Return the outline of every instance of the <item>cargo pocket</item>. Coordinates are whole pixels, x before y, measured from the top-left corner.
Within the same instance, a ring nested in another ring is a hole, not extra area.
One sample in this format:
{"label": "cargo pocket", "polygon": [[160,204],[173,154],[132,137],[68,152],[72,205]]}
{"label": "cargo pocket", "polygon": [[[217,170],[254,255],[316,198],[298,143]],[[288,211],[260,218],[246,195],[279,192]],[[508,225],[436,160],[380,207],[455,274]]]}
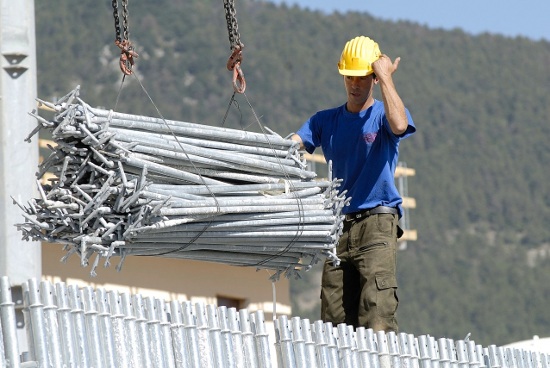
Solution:
{"label": "cargo pocket", "polygon": [[397,238],[399,239],[403,236],[404,232],[404,231],[398,224],[397,229]]}
{"label": "cargo pocket", "polygon": [[387,318],[394,316],[398,306],[397,287],[397,281],[395,276],[390,274],[376,274],[375,277],[377,289],[376,302],[377,308],[377,314],[381,317]]}

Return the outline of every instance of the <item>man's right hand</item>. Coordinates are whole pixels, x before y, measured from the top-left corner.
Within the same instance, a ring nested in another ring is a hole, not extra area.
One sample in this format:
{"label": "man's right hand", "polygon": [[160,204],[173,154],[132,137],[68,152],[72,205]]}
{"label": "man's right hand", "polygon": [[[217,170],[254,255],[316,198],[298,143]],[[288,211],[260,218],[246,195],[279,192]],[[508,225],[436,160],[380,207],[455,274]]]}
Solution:
{"label": "man's right hand", "polygon": [[304,145],[302,140],[300,136],[298,134],[294,134],[291,136],[291,140],[292,140],[299,143],[300,145],[299,149],[304,149]]}

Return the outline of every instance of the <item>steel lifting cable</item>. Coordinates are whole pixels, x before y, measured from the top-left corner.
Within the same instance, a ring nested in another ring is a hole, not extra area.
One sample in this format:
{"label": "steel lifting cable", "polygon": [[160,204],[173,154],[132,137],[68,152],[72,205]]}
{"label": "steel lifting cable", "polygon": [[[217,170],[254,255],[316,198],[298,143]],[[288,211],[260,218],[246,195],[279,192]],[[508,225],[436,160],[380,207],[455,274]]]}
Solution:
{"label": "steel lifting cable", "polygon": [[[297,203],[299,214],[299,220],[298,227],[293,239],[290,240],[286,247],[282,250],[265,258],[265,259],[257,263],[256,266],[260,266],[278,257],[282,256],[287,253],[300,237],[302,235],[304,227],[304,214],[303,203],[301,198],[295,198]],[[264,135],[268,143],[269,147],[273,150],[275,150],[269,139],[269,135],[267,133],[256,112],[246,94],[243,91],[243,94],[261,131]],[[292,188],[294,193],[294,186],[291,181],[288,173],[281,164],[282,171],[287,180],[288,185]]]}
{"label": "steel lifting cable", "polygon": [[[196,171],[201,182],[207,190],[215,203],[216,211],[217,215],[221,213],[221,207],[217,198],[206,181],[203,176],[198,169],[193,161],[189,156],[187,152],[174,132],[147,91],[137,76],[136,79],[140,85],[142,89],[156,110],[159,116],[168,130],[175,140],[177,144],[181,150],[185,155],[193,167]],[[160,252],[154,255],[159,256],[166,255],[172,253],[176,253],[185,249],[191,245],[203,235],[211,226],[213,222],[213,218],[211,218],[199,232],[191,239],[180,247],[176,249],[164,252]]]}
{"label": "steel lifting cable", "polygon": [[[224,0],[224,6],[229,40],[232,53],[229,58],[227,64],[227,69],[233,72],[233,83],[234,93],[229,104],[228,110],[234,100],[235,93],[243,94],[261,130],[269,141],[268,136],[248,98],[245,93],[246,85],[244,74],[241,67],[242,58],[242,52],[244,45],[240,39],[240,35],[238,31],[238,23],[236,17],[236,13],[234,0]],[[303,230],[303,223],[300,223],[294,239],[290,241],[285,249],[270,256],[257,264],[258,266],[282,255],[288,251],[299,237]],[[301,214],[302,212],[302,203],[300,198],[296,198]],[[300,214],[300,219],[304,218]],[[227,115],[227,110],[224,120]]]}
{"label": "steel lifting cable", "polygon": [[227,62],[227,69],[233,72],[233,88],[236,93],[244,93],[246,87],[246,83],[243,72],[241,68],[242,56],[242,52],[244,45],[240,40],[240,35],[238,31],[238,25],[236,17],[236,12],[234,2],[234,0],[224,0],[224,6],[228,33],[230,45],[232,52]]}
{"label": "steel lifting cable", "polygon": [[[119,13],[117,0],[112,0],[113,14],[116,34],[115,43],[121,50],[120,63],[119,61],[120,68],[123,74],[123,77],[115,105],[116,106],[121,92],[125,77],[133,74],[132,68],[138,55],[135,51],[133,46],[129,40],[129,31],[128,22],[129,24],[128,0],[121,0],[123,10],[122,15],[123,20],[122,23],[123,33],[121,36],[121,30]],[[187,153],[181,144],[157,106],[149,94],[140,80],[136,76],[136,79],[144,92],[150,101],[167,128],[175,139],[182,152],[189,158]],[[210,227],[211,220],[195,237],[178,249],[172,251],[156,254],[159,256],[179,251],[184,249],[193,243]],[[221,209],[216,196],[212,192],[199,171],[200,179],[209,191],[215,202],[219,214]],[[191,159],[189,159],[192,165],[198,171]]]}
{"label": "steel lifting cable", "polygon": [[[298,209],[300,223],[299,221],[296,233],[284,249],[271,255],[270,255],[263,260],[257,263],[256,266],[261,266],[270,261],[287,253],[300,237],[302,235],[304,227],[304,214],[303,204],[300,198],[296,198]],[[243,91],[242,93],[254,117],[255,121],[258,125],[262,133],[265,137],[271,150],[275,152],[275,149],[271,143],[269,136],[259,118],[247,95]],[[240,108],[235,98],[235,91],[232,96],[224,117],[222,121],[222,126],[223,126],[233,103],[235,103],[240,112]],[[284,169],[284,165],[281,164],[277,156],[277,161],[279,161],[283,173],[291,190],[294,192],[294,186],[287,171]]]}

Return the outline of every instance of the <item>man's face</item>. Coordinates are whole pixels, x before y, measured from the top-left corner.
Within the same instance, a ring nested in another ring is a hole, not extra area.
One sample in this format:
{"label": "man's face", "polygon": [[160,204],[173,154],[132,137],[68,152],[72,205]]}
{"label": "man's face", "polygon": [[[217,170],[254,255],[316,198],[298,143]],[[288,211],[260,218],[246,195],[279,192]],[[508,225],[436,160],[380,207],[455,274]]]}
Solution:
{"label": "man's face", "polygon": [[350,112],[358,112],[367,107],[366,105],[371,103],[370,99],[372,95],[372,91],[376,80],[373,73],[367,76],[344,76],[344,80],[347,97],[347,107]]}

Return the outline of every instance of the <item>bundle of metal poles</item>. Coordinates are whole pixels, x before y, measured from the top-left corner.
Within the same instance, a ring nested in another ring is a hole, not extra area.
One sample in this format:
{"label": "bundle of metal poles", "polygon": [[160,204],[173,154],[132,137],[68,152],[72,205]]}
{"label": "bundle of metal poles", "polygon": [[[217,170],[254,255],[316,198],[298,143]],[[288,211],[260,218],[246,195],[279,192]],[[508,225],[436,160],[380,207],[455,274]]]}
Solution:
{"label": "bundle of metal poles", "polygon": [[112,255],[120,256],[119,269],[127,255],[184,258],[275,270],[274,278],[296,274],[326,257],[338,262],[334,251],[342,226],[341,208],[346,204],[345,193],[338,193],[339,180],[323,181],[315,180],[316,174],[309,170],[296,142],[272,132],[258,133],[122,113],[91,107],[80,98],[78,87],[55,103],[38,101],[55,112],[53,118],[49,120],[32,111],[39,124],[27,140],[43,128],[50,131],[55,144],[50,146],[51,153],[40,165],[36,177],[41,178],[48,172],[55,176],[45,184],[37,180],[40,197],[29,200],[26,206],[18,203],[26,220],[18,226],[24,238],[66,244],[66,258],[75,253],[80,255],[82,265],[87,266],[95,254],[91,272],[93,276],[101,257],[107,266]]}

